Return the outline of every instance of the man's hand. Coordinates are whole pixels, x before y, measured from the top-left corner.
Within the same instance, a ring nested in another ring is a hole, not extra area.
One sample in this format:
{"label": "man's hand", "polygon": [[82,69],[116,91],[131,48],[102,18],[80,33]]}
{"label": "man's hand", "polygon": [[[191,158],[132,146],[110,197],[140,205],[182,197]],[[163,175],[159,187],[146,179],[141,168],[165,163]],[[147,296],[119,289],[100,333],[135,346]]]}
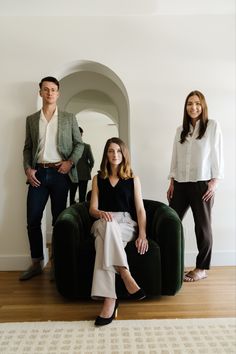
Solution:
{"label": "man's hand", "polygon": [[27,177],[27,181],[29,182],[31,186],[35,187],[39,187],[41,183],[36,177],[35,175],[37,171],[37,170],[31,168],[27,168],[25,172]]}
{"label": "man's hand", "polygon": [[62,161],[55,165],[59,166],[58,171],[60,173],[65,174],[69,173],[70,170],[73,164],[71,160],[65,160],[67,161]]}

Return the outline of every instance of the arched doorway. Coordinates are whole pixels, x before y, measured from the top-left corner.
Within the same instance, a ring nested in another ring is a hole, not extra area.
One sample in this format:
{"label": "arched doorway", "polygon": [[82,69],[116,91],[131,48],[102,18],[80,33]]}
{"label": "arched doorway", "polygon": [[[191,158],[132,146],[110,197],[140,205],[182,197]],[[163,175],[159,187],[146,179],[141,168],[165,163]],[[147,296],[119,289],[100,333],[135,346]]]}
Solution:
{"label": "arched doorway", "polygon": [[113,136],[119,136],[119,118],[117,108],[109,96],[102,92],[94,90],[86,90],[80,92],[71,98],[66,107],[65,107],[67,111],[72,112],[76,115],[78,123],[84,130],[83,141],[91,145],[92,150],[95,160],[95,164],[92,172],[92,176],[97,173],[99,168],[105,143],[107,139]]}

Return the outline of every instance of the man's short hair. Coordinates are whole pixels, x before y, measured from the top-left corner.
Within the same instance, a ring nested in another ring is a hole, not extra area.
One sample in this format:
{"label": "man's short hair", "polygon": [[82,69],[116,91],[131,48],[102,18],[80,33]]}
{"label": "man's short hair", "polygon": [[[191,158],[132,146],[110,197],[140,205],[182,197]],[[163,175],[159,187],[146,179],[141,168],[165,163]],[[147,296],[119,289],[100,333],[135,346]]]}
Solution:
{"label": "man's short hair", "polygon": [[59,91],[59,86],[60,86],[59,82],[55,77],[49,76],[47,77],[42,78],[39,84],[40,90],[42,87],[42,83],[46,81],[51,82],[52,82],[57,85]]}

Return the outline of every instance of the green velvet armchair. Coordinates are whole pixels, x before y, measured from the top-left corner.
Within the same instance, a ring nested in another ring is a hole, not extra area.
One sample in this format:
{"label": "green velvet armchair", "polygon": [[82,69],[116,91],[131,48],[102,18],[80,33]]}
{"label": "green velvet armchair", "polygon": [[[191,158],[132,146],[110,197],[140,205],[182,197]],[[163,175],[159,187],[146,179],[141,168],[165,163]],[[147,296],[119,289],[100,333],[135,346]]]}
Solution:
{"label": "green velvet armchair", "polygon": [[[165,204],[157,201],[148,200],[144,200],[144,204],[147,217],[147,237],[149,241],[149,249],[147,253],[141,256],[137,252],[134,241],[129,242],[125,248],[131,273],[137,282],[144,290],[148,297],[155,297],[163,295],[173,295],[180,289],[182,285],[184,265],[184,244],[182,223],[174,210]],[[55,224],[53,234],[53,253],[54,259],[55,281],[58,290],[61,295],[70,299],[83,299],[90,298],[91,287],[95,256],[94,239],[90,232],[91,226],[94,221],[89,214],[89,202],[84,202],[73,205],[64,210],[58,218]],[[123,299],[128,298],[127,292],[118,274],[116,280],[116,289],[118,297]]]}

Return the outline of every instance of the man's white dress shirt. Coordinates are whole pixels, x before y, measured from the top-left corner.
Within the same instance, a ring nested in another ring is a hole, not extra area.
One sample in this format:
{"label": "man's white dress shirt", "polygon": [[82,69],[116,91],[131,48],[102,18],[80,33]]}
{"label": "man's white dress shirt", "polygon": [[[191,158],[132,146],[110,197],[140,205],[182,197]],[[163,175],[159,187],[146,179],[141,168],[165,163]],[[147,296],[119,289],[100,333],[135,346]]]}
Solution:
{"label": "man's white dress shirt", "polygon": [[61,161],[62,159],[59,153],[57,148],[58,118],[58,110],[57,107],[52,117],[49,121],[46,119],[42,109],[41,111],[39,123],[39,144],[38,163],[44,163],[49,162],[53,163]]}

